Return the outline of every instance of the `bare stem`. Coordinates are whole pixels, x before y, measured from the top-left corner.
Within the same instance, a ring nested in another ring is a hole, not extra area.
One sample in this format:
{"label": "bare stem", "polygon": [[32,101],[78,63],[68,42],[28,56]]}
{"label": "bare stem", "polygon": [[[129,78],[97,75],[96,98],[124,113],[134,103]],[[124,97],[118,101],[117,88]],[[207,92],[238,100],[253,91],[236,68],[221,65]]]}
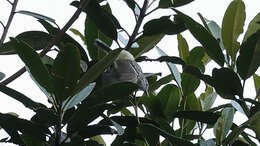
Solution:
{"label": "bare stem", "polygon": [[[80,14],[87,5],[89,1],[90,0],[87,0],[83,1],[79,7],[70,19],[66,24],[52,40],[42,51],[39,55],[42,57],[43,56],[50,50],[53,45],[55,45],[55,43],[59,41],[62,37],[72,24],[76,21]],[[25,67],[22,68],[11,76],[2,82],[0,84],[2,85],[6,85],[8,84],[17,78],[21,75],[26,71]]]}
{"label": "bare stem", "polygon": [[135,39],[138,34],[138,32],[145,16],[146,11],[148,7],[149,0],[144,0],[143,7],[142,6],[141,11],[137,21],[136,25],[132,34],[129,39],[128,43],[126,47],[126,49],[129,49],[134,42]]}
{"label": "bare stem", "polygon": [[[19,0],[14,0],[14,2],[10,4],[12,4],[12,7],[9,18],[8,19],[6,26],[5,25],[4,30],[0,40],[0,44],[4,44],[3,43],[6,37],[10,26],[14,16],[18,1]],[[9,1],[8,1],[9,3],[11,2]]]}

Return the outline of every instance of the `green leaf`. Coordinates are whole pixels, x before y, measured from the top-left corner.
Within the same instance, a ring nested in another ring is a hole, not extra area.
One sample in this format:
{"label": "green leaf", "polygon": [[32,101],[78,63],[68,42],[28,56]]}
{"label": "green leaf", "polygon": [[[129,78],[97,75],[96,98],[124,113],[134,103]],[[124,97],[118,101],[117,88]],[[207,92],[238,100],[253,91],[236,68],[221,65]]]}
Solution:
{"label": "green leaf", "polygon": [[179,7],[187,4],[195,0],[172,0],[173,2],[173,7]]}
{"label": "green leaf", "polygon": [[54,63],[52,67],[52,75],[54,79],[55,87],[55,94],[57,98],[63,100],[70,96],[72,91],[75,87],[80,77],[80,54],[78,48],[73,45],[69,43],[64,46],[63,46],[54,61]]}
{"label": "green leaf", "polygon": [[0,113],[0,126],[4,127],[2,128],[4,129],[16,131],[18,131],[31,137],[38,141],[43,142],[45,141],[45,136],[46,134],[50,134],[49,130],[46,127],[38,125],[30,121],[24,119],[20,119],[15,116],[8,114],[4,114]]}
{"label": "green leaf", "polygon": [[56,24],[55,19],[42,15],[37,13],[23,10],[19,10],[21,11],[17,11],[14,13],[18,13],[30,16],[34,17],[38,19],[41,19],[52,22],[52,23]]}
{"label": "green leaf", "polygon": [[191,94],[185,98],[187,98],[186,105],[187,103],[187,109],[192,110],[201,111],[202,109],[200,101],[193,92],[192,94]]}
{"label": "green leaf", "polygon": [[204,141],[206,140],[200,140],[199,144],[201,144],[198,146],[216,146],[215,141],[213,139],[209,139],[209,140]]}
{"label": "green leaf", "polygon": [[12,45],[13,44],[16,48],[16,50],[18,54],[21,59],[29,69],[31,73],[37,82],[49,92],[53,92],[54,90],[53,80],[46,67],[42,62],[39,56],[34,50],[33,48],[32,48],[24,42],[13,38],[11,38]]}
{"label": "green leaf", "polygon": [[[157,19],[155,19],[151,20],[144,25],[143,30],[144,30],[143,35],[146,36],[156,35],[160,34],[164,34],[171,35],[178,34],[186,30],[186,28],[182,22],[176,21],[171,21],[169,18],[169,16],[162,16],[161,18]],[[178,20],[177,18],[176,20]]]}
{"label": "green leaf", "polygon": [[72,97],[67,99],[64,101],[63,102],[63,107],[64,111],[65,111],[73,107],[81,102],[88,97],[94,88],[96,84],[97,83],[90,83],[88,86],[83,89],[78,93]]}
{"label": "green leaf", "polygon": [[176,137],[165,131],[161,129],[160,128],[155,126],[151,124],[141,124],[139,127],[141,131],[143,131],[145,133],[152,133],[157,134],[162,136],[172,143],[172,144],[181,145],[190,146],[194,146],[194,144],[184,139],[177,137]]}
{"label": "green leaf", "polygon": [[102,145],[102,146],[106,146],[104,139],[100,136],[96,136],[91,138],[90,139],[95,141]]}
{"label": "green leaf", "polygon": [[5,74],[1,72],[0,73],[0,81],[5,78]]}
{"label": "green leaf", "polygon": [[[88,57],[88,56],[85,51],[83,47],[75,40],[69,35],[66,32],[61,39],[61,40],[57,42],[58,43],[54,45],[58,45],[56,46],[61,47],[62,43],[67,44],[65,43],[70,43],[74,45],[79,49],[81,57],[81,60],[84,60],[85,62],[89,62]],[[48,31],[50,35],[54,36],[57,35],[60,31],[60,29],[54,27],[49,23],[43,20],[38,20],[44,28]]]}
{"label": "green leaf", "polygon": [[214,68],[212,72],[212,76],[214,81],[214,87],[217,93],[222,97],[226,99],[234,99],[234,96],[237,95],[242,98],[243,96],[243,89],[241,84],[240,79],[236,73],[232,70],[228,68],[224,68],[218,69]]}
{"label": "green leaf", "polygon": [[143,34],[137,42],[139,46],[138,48],[132,48],[128,51],[136,58],[140,57],[141,55],[147,52],[156,46],[165,35],[162,34],[151,36],[144,36]]}
{"label": "green leaf", "polygon": [[106,54],[103,49],[101,49],[95,45],[95,42],[97,39],[102,41],[103,42],[107,45],[110,46],[112,44],[112,40],[103,34],[97,27],[91,19],[88,18],[90,17],[86,17],[85,24],[85,32],[87,48],[90,55],[91,59],[96,60],[96,61],[104,57]]}
{"label": "green leaf", "polygon": [[220,116],[219,114],[214,113],[210,112],[198,111],[179,111],[175,113],[174,117],[187,119],[197,121],[204,123],[211,124],[209,125],[214,125],[217,121]]}
{"label": "green leaf", "polygon": [[260,35],[260,31],[257,32],[249,37],[246,41],[242,43],[240,50],[239,55],[237,59],[236,66],[237,64],[237,70],[242,79],[246,80],[246,79],[250,77],[255,73],[258,68],[260,64],[259,56],[260,50],[260,38],[259,40]]}
{"label": "green leaf", "polygon": [[106,68],[110,66],[116,60],[122,49],[123,48],[119,48],[112,51],[106,56],[104,57],[90,68],[81,78],[78,83],[73,93],[75,94],[79,92],[81,90],[87,86],[96,79],[97,79],[100,74],[104,72]]}
{"label": "green leaf", "polygon": [[124,0],[124,1],[128,6],[130,8],[134,11],[135,7],[135,3],[136,4],[134,0]]}
{"label": "green leaf", "polygon": [[[168,66],[171,72],[174,77],[175,80],[179,87],[181,87],[181,81],[182,83],[181,78],[181,77],[180,73],[177,68],[175,64],[171,63],[167,63]],[[168,56],[165,52],[158,47],[156,47],[158,53],[162,56]]]}
{"label": "green leaf", "polygon": [[182,73],[181,76],[181,85],[183,92],[183,93],[185,97],[190,95],[191,94],[195,92],[195,91],[198,87],[200,83],[200,79],[190,74],[184,73]]}
{"label": "green leaf", "polygon": [[70,31],[75,34],[75,35],[80,37],[83,42],[87,41],[86,40],[85,37],[79,30],[72,28],[70,28]]}
{"label": "green leaf", "polygon": [[35,111],[36,110],[39,108],[46,108],[46,106],[40,103],[36,102],[32,100],[28,97],[21,93],[15,90],[3,85],[0,85],[0,91],[11,97],[20,102],[26,107],[31,109]]}
{"label": "green leaf", "polygon": [[[47,46],[47,45],[51,40],[51,36],[48,34],[44,32],[40,31],[26,31],[16,36],[15,38],[21,40],[25,42],[33,48],[37,50],[40,50]],[[11,42],[12,41],[9,41],[5,43],[0,45],[0,55],[5,55],[14,54],[16,53],[16,49],[15,48]]]}
{"label": "green leaf", "polygon": [[162,78],[155,82],[156,83],[149,84],[149,89],[150,91],[154,91],[163,85],[164,85],[170,82],[175,78],[170,74],[171,75],[168,75]]}
{"label": "green leaf", "polygon": [[186,15],[175,9],[174,10],[180,17],[183,21],[185,25],[190,31],[195,38],[202,44],[204,48],[206,53],[217,63],[221,66],[225,65],[224,64],[224,56],[218,42],[203,26],[195,21],[190,17]]}
{"label": "green leaf", "polygon": [[[114,40],[117,40],[117,34],[116,25],[114,21],[112,20],[110,15],[99,5],[97,1],[90,1],[86,8],[85,7],[85,11],[90,19],[91,19],[100,30],[102,32],[107,36]],[[80,2],[79,1],[75,1],[70,4],[72,5],[78,7]]]}
{"label": "green leaf", "polygon": [[205,70],[205,69],[204,65],[202,61],[205,55],[204,50],[204,48],[202,47],[196,47],[192,49],[189,53],[189,55],[186,60],[186,64],[198,67],[203,73]]}
{"label": "green leaf", "polygon": [[172,0],[160,0],[158,7],[159,8],[168,8],[173,6]]}
{"label": "green leaf", "polygon": [[259,30],[260,30],[260,26],[259,21],[260,23],[260,13],[259,13],[252,19],[254,20],[251,20],[249,24],[246,32],[243,39],[243,42],[245,42],[248,38]]}
{"label": "green leaf", "polygon": [[32,137],[28,135],[24,134],[23,133],[22,138],[26,146],[37,146],[35,145],[40,146],[44,146],[44,143],[40,141],[39,141]]}
{"label": "green leaf", "polygon": [[184,61],[186,61],[188,56],[189,56],[189,47],[186,40],[185,39],[181,34],[177,34],[178,45],[179,55]]}
{"label": "green leaf", "polygon": [[200,97],[200,98],[202,102],[203,106],[202,106],[204,111],[209,110],[211,108],[215,101],[217,96],[217,93],[213,91],[213,88],[209,86],[207,86],[206,92],[201,94]]}
{"label": "green leaf", "polygon": [[94,125],[85,126],[85,125],[81,127],[81,129],[79,131],[79,135],[83,138],[89,138],[103,134],[116,134],[116,131],[113,129],[109,127],[111,126],[106,125],[92,124]]}
{"label": "green leaf", "polygon": [[238,50],[239,45],[236,44],[238,44],[237,39],[239,36],[243,31],[244,24],[246,15],[245,10],[245,5],[243,1],[241,0],[234,0],[228,7],[223,18],[222,25],[222,38],[224,46],[227,51],[227,53],[231,56],[232,60],[235,60],[236,54]]}
{"label": "green leaf", "polygon": [[[253,75],[255,90],[257,95],[258,94],[260,94],[257,92],[260,92],[260,76],[256,74]],[[257,97],[259,101],[260,97],[260,96],[258,95]]]}
{"label": "green leaf", "polygon": [[181,95],[178,87],[172,84],[167,84],[169,85],[164,86],[161,90],[156,97],[157,98],[158,98],[161,104],[162,111],[164,115],[168,121],[172,121],[173,114],[176,112],[177,112],[178,107],[181,99]]}

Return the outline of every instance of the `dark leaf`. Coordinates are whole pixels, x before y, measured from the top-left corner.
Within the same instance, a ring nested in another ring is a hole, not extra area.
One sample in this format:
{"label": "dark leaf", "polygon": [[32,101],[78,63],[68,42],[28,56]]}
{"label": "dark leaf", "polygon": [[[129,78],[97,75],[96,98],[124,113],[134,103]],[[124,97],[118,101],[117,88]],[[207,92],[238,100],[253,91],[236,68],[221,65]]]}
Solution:
{"label": "dark leaf", "polygon": [[[27,43],[28,45],[37,50],[40,50],[47,46],[47,45],[51,40],[51,36],[48,34],[44,32],[40,31],[26,31],[16,36],[15,38],[23,41]],[[4,55],[15,54],[16,52],[16,50],[14,46],[11,42],[12,41],[9,41],[5,43],[0,45],[0,55]]]}
{"label": "dark leaf", "polygon": [[23,133],[22,138],[26,146],[44,146],[44,142],[38,140],[31,136],[24,134]]}
{"label": "dark leaf", "polygon": [[181,84],[184,96],[188,96],[193,93],[194,93],[196,89],[197,89],[200,84],[200,81],[198,77],[197,79],[197,77],[190,74],[184,73],[182,73],[181,76],[182,79]]}
{"label": "dark leaf", "polygon": [[52,67],[52,75],[54,79],[55,87],[55,94],[58,99],[63,100],[70,96],[78,81],[80,77],[80,53],[77,47],[69,43],[62,48],[61,49],[54,61],[54,63]]}
{"label": "dark leaf", "polygon": [[242,43],[239,53],[240,53],[237,59],[237,63],[236,61],[237,66],[237,70],[241,78],[245,80],[247,79],[255,73],[258,68],[260,64],[259,56],[260,52],[260,45],[259,47],[260,39],[260,31],[257,32],[249,37],[246,41]]}
{"label": "dark leaf", "polygon": [[147,134],[147,132],[160,135],[167,139],[169,141],[173,144],[180,145],[190,146],[194,146],[194,144],[184,139],[177,137],[176,137],[165,131],[151,124],[141,124],[139,127],[141,131],[145,131]]}
{"label": "dark leaf", "polygon": [[133,0],[124,0],[125,2],[128,6],[130,8],[134,11],[135,7],[135,1]]}
{"label": "dark leaf", "polygon": [[[172,35],[180,33],[186,30],[186,28],[183,22],[177,21],[171,21],[169,18],[169,16],[164,16],[158,19],[154,19],[146,23],[143,28],[144,30],[143,34],[146,36],[162,34],[165,34]],[[178,20],[177,18],[176,20]]]}
{"label": "dark leaf", "polygon": [[218,69],[214,68],[212,72],[212,77],[214,81],[214,87],[217,93],[224,98],[231,99],[233,99],[235,95],[237,95],[242,98],[243,96],[243,89],[239,78],[237,74],[232,70],[228,68],[224,68]]}
{"label": "dark leaf", "polygon": [[202,63],[203,58],[205,55],[203,47],[196,47],[192,49],[189,53],[189,55],[186,60],[186,64],[198,67],[198,69],[199,67],[202,72],[204,72],[205,68],[203,62]]}
{"label": "dark leaf", "polygon": [[42,62],[39,56],[34,50],[34,49],[27,45],[25,42],[12,38],[11,41],[12,43],[15,47],[18,54],[21,59],[25,64],[28,68],[30,72],[38,83],[43,87],[50,93],[54,91],[54,89],[53,80],[46,67]]}
{"label": "dark leaf", "polygon": [[120,48],[112,51],[107,55],[91,67],[81,78],[77,84],[77,85],[73,93],[75,94],[79,92],[81,90],[87,86],[92,82],[97,79],[100,74],[104,72],[106,68],[110,66],[116,59],[120,53],[122,49],[123,48]]}
{"label": "dark leaf", "polygon": [[[91,19],[102,32],[109,37],[114,40],[117,40],[117,33],[116,26],[115,22],[111,19],[111,15],[103,9],[102,8],[98,3],[97,1],[90,1],[86,8],[85,7],[85,11],[90,19]],[[79,1],[75,1],[70,4],[74,6],[77,7],[79,6]]]}
{"label": "dark leaf", "polygon": [[89,138],[99,135],[108,134],[112,135],[110,134],[116,134],[116,131],[108,126],[96,124],[97,125],[82,126],[79,131],[79,135],[83,138],[86,139],[84,138]]}
{"label": "dark leaf", "polygon": [[218,42],[203,26],[195,21],[190,17],[186,15],[175,9],[174,10],[180,17],[183,21],[185,25],[190,31],[195,38],[202,44],[204,48],[206,53],[217,63],[221,66],[223,66],[225,61],[224,56]]}
{"label": "dark leaf", "polygon": [[179,7],[187,4],[195,0],[173,0],[173,7]]}
{"label": "dark leaf", "polygon": [[58,116],[53,109],[49,109],[45,108],[46,109],[39,109],[35,110],[36,113],[31,119],[32,122],[43,125],[47,127],[53,126],[57,124],[58,122]]}
{"label": "dark leaf", "polygon": [[180,111],[176,113],[175,113],[174,117],[182,118],[187,119],[188,119],[201,122],[206,123],[212,125],[214,125],[217,121],[220,116],[219,114],[209,112],[199,111]]}
{"label": "dark leaf", "polygon": [[18,13],[31,16],[37,18],[37,19],[41,19],[52,22],[52,23],[56,24],[55,21],[55,19],[42,15],[37,13],[23,10],[19,10],[21,11],[16,11],[16,13]]}
{"label": "dark leaf", "polygon": [[185,39],[181,34],[177,34],[178,45],[178,49],[180,58],[182,58],[185,62],[186,60],[189,55],[189,47],[186,40]]}
{"label": "dark leaf", "polygon": [[46,106],[40,103],[36,102],[32,100],[28,97],[21,93],[15,90],[3,85],[0,85],[0,91],[11,97],[20,102],[26,107],[31,109],[35,111],[36,110],[40,108],[46,108]]}
{"label": "dark leaf", "polygon": [[159,5],[158,7],[161,8],[168,8],[173,6],[172,0],[160,0]]}
{"label": "dark leaf", "polygon": [[151,85],[149,86],[149,90],[154,91],[163,85],[164,85],[170,82],[175,78],[170,74],[171,75],[168,75],[160,79],[154,83],[148,85]]}
{"label": "dark leaf", "polygon": [[259,26],[260,18],[260,13],[259,13],[252,19],[254,20],[251,20],[249,24],[246,32],[243,39],[243,42],[245,42],[248,38],[259,30],[260,30],[260,24]]}

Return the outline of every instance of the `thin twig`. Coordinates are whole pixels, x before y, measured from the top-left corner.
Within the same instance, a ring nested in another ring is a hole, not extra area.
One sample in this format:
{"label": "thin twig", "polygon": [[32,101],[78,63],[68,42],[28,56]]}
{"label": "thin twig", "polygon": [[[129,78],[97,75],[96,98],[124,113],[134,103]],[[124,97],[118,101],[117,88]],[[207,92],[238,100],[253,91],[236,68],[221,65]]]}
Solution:
{"label": "thin twig", "polygon": [[155,8],[146,14],[145,16],[147,16],[159,9],[157,6],[156,8]]}
{"label": "thin twig", "polygon": [[[56,42],[58,42],[69,28],[72,24],[76,21],[80,14],[87,5],[89,1],[90,0],[85,0],[79,7],[74,14],[66,24],[60,31],[52,40],[42,51],[39,55],[42,57],[43,56],[50,50],[52,46],[56,44]],[[26,71],[25,67],[22,68],[11,76],[2,82],[0,84],[2,85],[6,85],[8,84],[17,78],[21,75]]]}
{"label": "thin twig", "polygon": [[1,20],[0,23],[5,30],[5,26]]}
{"label": "thin twig", "polygon": [[137,21],[136,25],[132,34],[129,39],[127,46],[126,44],[126,49],[129,49],[133,43],[138,33],[140,27],[145,16],[146,11],[148,6],[149,0],[145,0],[143,4],[143,8],[142,6],[141,11]]}
{"label": "thin twig", "polygon": [[[12,7],[9,18],[8,19],[6,26],[5,25],[4,30],[0,40],[0,44],[4,44],[3,43],[6,37],[10,26],[14,16],[18,1],[19,0],[14,0],[14,2],[10,4],[12,4]],[[10,2],[9,0],[8,2]]]}
{"label": "thin twig", "polygon": [[9,0],[5,0],[12,5],[14,4]]}

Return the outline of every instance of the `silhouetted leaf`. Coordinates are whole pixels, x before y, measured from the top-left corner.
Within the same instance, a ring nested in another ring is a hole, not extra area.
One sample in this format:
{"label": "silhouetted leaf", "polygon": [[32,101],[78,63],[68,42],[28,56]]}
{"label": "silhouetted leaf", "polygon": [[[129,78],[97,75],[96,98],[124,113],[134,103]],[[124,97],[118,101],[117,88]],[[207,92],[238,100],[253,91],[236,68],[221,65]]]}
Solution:
{"label": "silhouetted leaf", "polygon": [[[23,41],[27,43],[28,45],[37,50],[40,50],[47,46],[47,45],[51,40],[51,36],[48,34],[44,32],[40,31],[26,31],[16,36],[15,38]],[[15,54],[16,52],[15,48],[11,42],[12,41],[9,41],[0,45],[0,55],[4,55]]]}
{"label": "silhouetted leaf", "polygon": [[176,21],[180,19],[176,19],[175,21],[171,21],[169,18],[169,16],[162,16],[161,18],[157,19],[150,20],[150,21],[145,24],[143,28],[144,30],[143,34],[146,36],[156,35],[161,34],[165,34],[172,35],[180,33],[186,30],[186,28],[183,23],[184,22]]}
{"label": "silhouetted leaf", "polygon": [[173,6],[172,0],[160,0],[158,7],[161,8],[168,8]]}
{"label": "silhouetted leaf", "polygon": [[30,16],[34,17],[38,19],[41,19],[52,22],[52,23],[56,24],[55,21],[55,19],[42,15],[37,13],[23,10],[19,10],[21,11],[16,11],[16,13],[18,13]]}
{"label": "silhouetted leaf", "polygon": [[174,10],[180,17],[183,21],[185,25],[190,31],[195,38],[202,44],[204,48],[206,53],[217,63],[221,66],[225,65],[224,64],[224,56],[218,42],[204,27],[200,24],[196,22],[190,17],[186,15],[175,9]]}
{"label": "silhouetted leaf", "polygon": [[53,92],[54,90],[53,80],[46,67],[42,62],[39,56],[34,50],[33,48],[32,48],[22,41],[12,38],[11,40],[12,44],[16,47],[16,50],[19,56],[25,64],[29,69],[31,73],[37,82],[49,92]]}
{"label": "silhouetted leaf", "polygon": [[133,10],[135,9],[135,1],[133,0],[124,0],[124,1],[128,6],[130,8]]}
{"label": "silhouetted leaf", "polygon": [[245,5],[243,1],[241,0],[234,0],[228,7],[225,13],[222,23],[222,38],[224,46],[227,51],[227,53],[231,56],[232,60],[235,60],[236,54],[239,48],[239,44],[237,41],[237,39],[242,32],[243,32],[243,28],[245,20],[246,15],[245,10]]}
{"label": "silhouetted leaf", "polygon": [[98,135],[109,134],[116,134],[116,131],[114,129],[110,128],[110,126],[95,124],[96,125],[82,126],[79,131],[79,135],[83,138],[90,138]]}
{"label": "silhouetted leaf", "polygon": [[20,102],[26,107],[31,109],[35,111],[36,110],[40,108],[46,108],[46,106],[40,103],[34,101],[29,98],[23,94],[15,90],[3,85],[0,85],[0,91],[11,97]]}
{"label": "silhouetted leaf", "polygon": [[172,0],[173,2],[173,7],[179,7],[187,4],[195,0]]}
{"label": "silhouetted leaf", "polygon": [[237,59],[236,66],[237,64],[237,70],[241,78],[245,80],[247,79],[255,73],[258,68],[260,64],[259,56],[260,50],[260,31],[257,32],[249,37],[246,41],[242,43],[239,53],[240,53]]}
{"label": "silhouetted leaf", "polygon": [[214,68],[212,72],[212,76],[214,81],[214,87],[217,93],[222,97],[228,99],[233,99],[235,95],[238,95],[239,97],[243,97],[243,89],[239,78],[237,74],[232,70],[228,68],[224,68],[218,69]]}
{"label": "silhouetted leaf", "polygon": [[43,125],[47,127],[53,126],[57,124],[58,122],[58,116],[54,110],[52,109],[44,108],[44,109],[43,108],[35,110],[36,114],[31,118],[31,121],[38,124]]}

